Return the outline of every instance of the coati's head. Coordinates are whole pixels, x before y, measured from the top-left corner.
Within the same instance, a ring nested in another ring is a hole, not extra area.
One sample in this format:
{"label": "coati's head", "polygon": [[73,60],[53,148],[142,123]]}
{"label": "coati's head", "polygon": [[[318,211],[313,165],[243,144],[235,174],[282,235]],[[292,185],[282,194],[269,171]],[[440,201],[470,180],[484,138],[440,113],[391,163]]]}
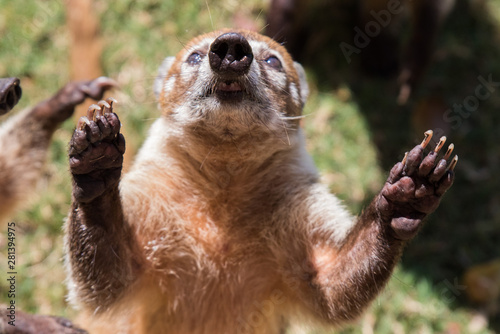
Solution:
{"label": "coati's head", "polygon": [[199,131],[205,130],[221,139],[235,139],[250,132],[253,136],[265,133],[283,133],[292,127],[296,127],[308,94],[308,88],[304,72],[300,64],[296,63],[282,46],[269,38],[250,31],[236,31],[222,30],[197,37],[187,44],[177,56],[166,58],[161,66],[154,87],[162,113],[182,126],[191,126]]}

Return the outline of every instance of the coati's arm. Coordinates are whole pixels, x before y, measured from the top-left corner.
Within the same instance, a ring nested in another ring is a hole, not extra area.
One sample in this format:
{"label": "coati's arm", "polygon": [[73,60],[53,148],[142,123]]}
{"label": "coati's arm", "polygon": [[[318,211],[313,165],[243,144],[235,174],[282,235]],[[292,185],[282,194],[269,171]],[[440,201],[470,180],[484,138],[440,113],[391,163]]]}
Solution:
{"label": "coati's arm", "polygon": [[134,250],[134,242],[131,231],[124,219],[118,186],[121,173],[125,143],[123,135],[119,133],[120,122],[116,114],[112,112],[114,99],[108,99],[109,104],[104,101],[90,107],[88,117],[81,118],[71,140],[69,153],[71,173],[73,177],[73,202],[67,225],[67,236],[66,243],[72,283],[77,289],[78,298],[91,308],[106,307],[119,297],[121,293],[134,279],[140,263],[136,257],[139,252]]}
{"label": "coati's arm", "polygon": [[[339,247],[331,246],[331,242],[316,231],[325,231],[329,222],[321,222],[306,242],[309,248],[307,266],[302,262],[302,279],[294,293],[315,313],[325,321],[336,324],[356,318],[384,286],[398,260],[405,243],[415,236],[422,224],[422,220],[438,206],[441,197],[453,182],[453,169],[457,160],[456,156],[447,167],[447,161],[453,148],[452,144],[442,159],[437,159],[439,150],[444,143],[443,137],[435,151],[430,152],[423,160],[423,151],[429,140],[429,135],[422,145],[418,145],[405,157],[405,161],[394,166],[384,187],[358,219],[356,223]],[[324,212],[308,212],[309,217],[324,216]]]}
{"label": "coati's arm", "polygon": [[[69,83],[51,98],[9,119],[2,127],[0,131],[0,216],[8,215],[14,208],[16,204],[24,198],[24,194],[30,193],[39,177],[52,134],[62,122],[71,116],[76,105],[81,103],[88,97],[95,99],[100,99],[106,90],[116,85],[111,79],[103,77],[89,82],[77,82]],[[64,334],[82,334],[87,332],[75,327],[68,319],[26,313],[16,310],[15,326],[8,325],[9,316],[7,307],[2,307],[0,314],[0,330],[5,329],[7,334],[11,333]],[[0,115],[9,112],[17,103],[21,97],[21,90],[18,78],[0,79]]]}
{"label": "coati's arm", "polygon": [[87,97],[99,99],[106,90],[116,85],[111,79],[103,77],[89,82],[73,82],[68,84],[52,97],[30,109],[20,112],[7,120],[0,129],[0,216],[6,216],[31,192],[40,175],[41,170],[44,163],[52,135],[62,122],[71,116],[76,106],[84,101]]}
{"label": "coati's arm", "polygon": [[12,319],[8,316],[12,316],[9,312],[7,305],[0,305],[0,329],[2,334],[88,334],[88,332],[73,325],[71,321],[61,317],[43,315],[33,314],[29,314],[16,309],[15,314],[15,327],[7,323]]}

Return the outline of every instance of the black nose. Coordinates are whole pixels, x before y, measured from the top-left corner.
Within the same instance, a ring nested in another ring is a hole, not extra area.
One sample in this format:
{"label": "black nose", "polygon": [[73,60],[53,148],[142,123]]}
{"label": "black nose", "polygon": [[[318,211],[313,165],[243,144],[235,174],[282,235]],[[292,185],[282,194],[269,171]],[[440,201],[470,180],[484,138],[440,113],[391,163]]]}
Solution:
{"label": "black nose", "polygon": [[20,85],[20,80],[17,78],[0,78],[0,115],[9,112],[19,101],[22,95],[22,91]]}
{"label": "black nose", "polygon": [[253,59],[253,55],[251,47],[247,40],[241,35],[237,33],[227,33],[217,37],[210,47],[209,62],[212,70],[220,74],[232,76],[239,76],[248,72]]}

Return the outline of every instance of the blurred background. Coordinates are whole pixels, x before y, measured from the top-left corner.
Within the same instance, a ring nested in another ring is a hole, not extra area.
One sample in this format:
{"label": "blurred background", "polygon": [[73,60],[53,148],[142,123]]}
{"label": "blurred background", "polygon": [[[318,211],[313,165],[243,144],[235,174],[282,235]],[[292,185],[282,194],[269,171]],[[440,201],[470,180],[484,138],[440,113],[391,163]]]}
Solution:
{"label": "blurred background", "polygon": [[[284,43],[305,66],[312,89],[303,123],[307,136],[308,150],[312,153],[323,179],[354,213],[359,213],[380,189],[390,168],[411,148],[422,140],[424,131],[430,129],[454,143],[459,157],[455,183],[416,239],[408,245],[401,262],[386,289],[356,323],[336,333],[500,333],[500,176],[497,172],[500,160],[500,0],[473,0],[437,1],[425,8],[426,1],[337,0],[291,1],[180,0],[106,1],[102,0],[30,1],[0,0],[0,77],[20,77],[23,94],[17,111],[49,97],[68,81],[105,75],[116,80],[123,90],[111,93],[119,102],[118,110],[127,140],[127,164],[131,160],[147,134],[148,127],[159,115],[152,90],[156,70],[164,57],[176,54],[193,36],[224,27],[243,27],[269,34]],[[76,115],[55,133],[44,175],[21,211],[9,219],[16,222],[18,272],[16,305],[25,311],[73,317],[75,313],[65,303],[62,225],[69,208],[71,184],[66,153],[68,143],[77,119]],[[0,222],[0,272],[6,273],[6,222]],[[0,281],[0,303],[7,303],[7,283],[3,277]],[[0,123],[12,115],[15,111],[0,118]]]}

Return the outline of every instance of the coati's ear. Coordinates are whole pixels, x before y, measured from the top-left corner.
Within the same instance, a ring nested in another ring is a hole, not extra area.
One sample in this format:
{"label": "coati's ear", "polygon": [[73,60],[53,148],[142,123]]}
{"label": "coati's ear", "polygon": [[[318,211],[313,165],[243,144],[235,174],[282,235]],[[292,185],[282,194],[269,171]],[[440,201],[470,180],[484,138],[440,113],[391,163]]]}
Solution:
{"label": "coati's ear", "polygon": [[155,79],[153,87],[154,93],[157,99],[159,99],[160,94],[162,90],[165,78],[170,68],[174,62],[175,61],[175,57],[168,57],[163,60],[163,61],[159,68],[157,76]]}
{"label": "coati's ear", "polygon": [[294,66],[299,78],[300,89],[300,93],[302,105],[304,105],[305,104],[309,94],[309,89],[305,72],[302,66],[302,65],[297,62],[294,62]]}

